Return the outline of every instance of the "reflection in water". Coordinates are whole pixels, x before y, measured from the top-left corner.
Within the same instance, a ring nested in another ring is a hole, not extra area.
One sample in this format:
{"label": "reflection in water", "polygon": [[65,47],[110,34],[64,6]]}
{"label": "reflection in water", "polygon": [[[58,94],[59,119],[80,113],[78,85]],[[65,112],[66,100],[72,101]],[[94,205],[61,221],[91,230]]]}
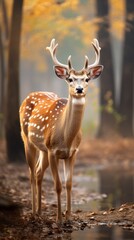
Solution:
{"label": "reflection in water", "polygon": [[72,233],[67,233],[62,237],[58,236],[53,239],[60,240],[95,240],[133,240],[134,238],[134,232],[122,229],[122,228],[116,226],[112,227],[102,226],[98,226],[90,229],[87,229],[87,228],[83,230],[75,231]]}
{"label": "reflection in water", "polygon": [[128,170],[124,169],[111,168],[113,169],[100,169],[102,170],[93,169],[89,171],[87,169],[86,171],[81,169],[81,174],[76,176],[77,177],[74,176],[76,183],[77,181],[78,192],[79,198],[74,201],[73,208],[75,211],[78,207],[85,211],[91,211],[104,210],[108,209],[112,207],[118,207],[122,204],[127,203],[133,203],[134,201],[134,170],[132,169]]}
{"label": "reflection in water", "polygon": [[107,199],[104,200],[101,206],[101,209],[105,209],[111,207],[117,207],[125,203],[132,203],[134,200],[134,175],[132,170],[118,169],[111,170],[105,169],[107,170],[103,170],[99,171],[100,193],[105,192],[107,195]]}
{"label": "reflection in water", "polygon": [[83,231],[79,231],[75,232],[72,233],[71,236],[70,240],[78,240],[85,239],[90,240],[88,239],[95,240],[133,240],[134,238],[134,233],[129,231],[124,230],[118,227],[111,227],[111,228],[104,226],[99,226],[91,229],[87,229]]}
{"label": "reflection in water", "polygon": [[[91,175],[88,173],[89,180],[85,177],[86,173],[84,173],[84,178],[79,181],[78,184],[81,189],[86,188],[85,194],[88,191],[89,195],[93,192],[97,194],[97,195],[106,194],[107,198],[100,200],[91,200],[88,202],[80,205],[78,207],[88,211],[102,210],[108,209],[111,207],[119,207],[121,204],[134,202],[134,170],[132,169],[128,170],[124,169],[102,169],[100,170],[94,170]],[[111,227],[103,226],[100,226],[93,228],[82,231],[77,231],[72,233],[70,238],[66,239],[75,240],[87,239],[96,240],[130,240],[134,239],[134,232],[124,230],[120,227],[115,226]],[[81,177],[82,179],[82,174]]]}

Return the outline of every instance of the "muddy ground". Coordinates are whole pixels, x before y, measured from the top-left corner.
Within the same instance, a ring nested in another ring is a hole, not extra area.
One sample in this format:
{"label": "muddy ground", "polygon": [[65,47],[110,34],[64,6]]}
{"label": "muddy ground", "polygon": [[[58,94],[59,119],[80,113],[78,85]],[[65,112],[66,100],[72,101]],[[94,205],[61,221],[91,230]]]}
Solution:
{"label": "muddy ground", "polygon": [[[28,168],[26,164],[7,164],[5,152],[5,147],[3,142],[0,142],[0,220],[0,239],[13,239],[17,240],[26,239],[61,239],[63,238],[70,239],[70,235],[73,231],[82,230],[100,225],[105,225],[109,227],[114,226],[119,226],[130,231],[134,231],[134,203],[129,204],[125,202],[117,208],[112,207],[102,211],[84,211],[78,207],[72,214],[72,219],[70,222],[66,222],[64,218],[64,211],[63,214],[63,225],[58,225],[55,220],[56,218],[56,197],[53,188],[53,182],[49,171],[46,172],[45,181],[43,181],[43,188],[42,207],[43,209],[42,216],[33,216],[31,212],[30,185],[28,172]],[[80,171],[81,167],[89,168],[93,165],[96,166],[100,165],[110,167],[131,168],[134,166],[134,140],[122,139],[112,141],[88,140],[83,141],[77,158],[76,167]],[[79,199],[79,191],[73,191],[73,199]],[[63,203],[65,203],[65,193],[64,182],[63,185],[63,193],[62,195]],[[74,181],[73,184],[74,186],[79,184]]]}

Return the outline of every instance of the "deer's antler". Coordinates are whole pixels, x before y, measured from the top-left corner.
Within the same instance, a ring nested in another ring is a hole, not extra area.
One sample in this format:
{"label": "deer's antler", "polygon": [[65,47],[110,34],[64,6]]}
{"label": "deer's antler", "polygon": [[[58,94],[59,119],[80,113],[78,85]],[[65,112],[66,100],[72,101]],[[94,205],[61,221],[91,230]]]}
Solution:
{"label": "deer's antler", "polygon": [[56,66],[59,66],[67,68],[69,70],[73,69],[72,68],[71,59],[71,54],[68,58],[67,64],[68,63],[67,65],[65,64],[60,63],[57,58],[56,55],[56,50],[58,46],[58,43],[55,43],[55,39],[52,39],[52,40],[49,47],[45,48],[48,50],[49,50],[50,53],[53,61]]}

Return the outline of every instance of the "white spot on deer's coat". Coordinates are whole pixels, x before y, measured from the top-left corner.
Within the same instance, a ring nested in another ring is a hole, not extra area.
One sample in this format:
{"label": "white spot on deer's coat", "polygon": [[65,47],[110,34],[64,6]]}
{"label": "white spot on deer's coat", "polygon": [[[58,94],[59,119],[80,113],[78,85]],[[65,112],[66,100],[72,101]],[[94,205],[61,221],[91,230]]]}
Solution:
{"label": "white spot on deer's coat", "polygon": [[29,137],[32,136],[36,135],[35,134],[34,132],[29,132]]}
{"label": "white spot on deer's coat", "polygon": [[43,132],[45,130],[45,126],[43,126],[40,131]]}

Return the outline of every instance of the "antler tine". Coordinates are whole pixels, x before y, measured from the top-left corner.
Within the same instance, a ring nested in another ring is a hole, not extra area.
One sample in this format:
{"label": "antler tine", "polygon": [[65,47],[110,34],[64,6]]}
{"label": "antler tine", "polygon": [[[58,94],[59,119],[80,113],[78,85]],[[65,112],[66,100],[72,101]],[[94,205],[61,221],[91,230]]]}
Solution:
{"label": "antler tine", "polygon": [[85,62],[83,70],[84,69],[88,69],[89,63],[89,59],[85,54]]}
{"label": "antler tine", "polygon": [[72,69],[71,56],[71,54],[68,58],[68,65],[70,71]]}
{"label": "antler tine", "polygon": [[87,70],[87,69],[95,66],[98,65],[100,58],[100,53],[101,47],[100,49],[99,43],[97,39],[93,39],[92,45],[93,45],[95,52],[96,58],[94,63],[90,65],[89,64],[89,59],[86,55],[85,58],[84,68],[83,69]]}
{"label": "antler tine", "polygon": [[48,49],[51,55],[52,59],[53,60],[55,65],[64,67],[70,69],[71,65],[70,56],[68,59],[68,65],[60,63],[57,58],[56,55],[56,50],[58,46],[58,43],[55,43],[55,39],[52,39],[52,40],[49,47],[46,47],[47,51]]}
{"label": "antler tine", "polygon": [[99,63],[100,57],[100,53],[101,47],[100,49],[99,43],[97,39],[93,39],[93,40],[92,44],[95,50],[96,59],[94,63],[91,65],[89,66],[91,67],[95,66]]}

